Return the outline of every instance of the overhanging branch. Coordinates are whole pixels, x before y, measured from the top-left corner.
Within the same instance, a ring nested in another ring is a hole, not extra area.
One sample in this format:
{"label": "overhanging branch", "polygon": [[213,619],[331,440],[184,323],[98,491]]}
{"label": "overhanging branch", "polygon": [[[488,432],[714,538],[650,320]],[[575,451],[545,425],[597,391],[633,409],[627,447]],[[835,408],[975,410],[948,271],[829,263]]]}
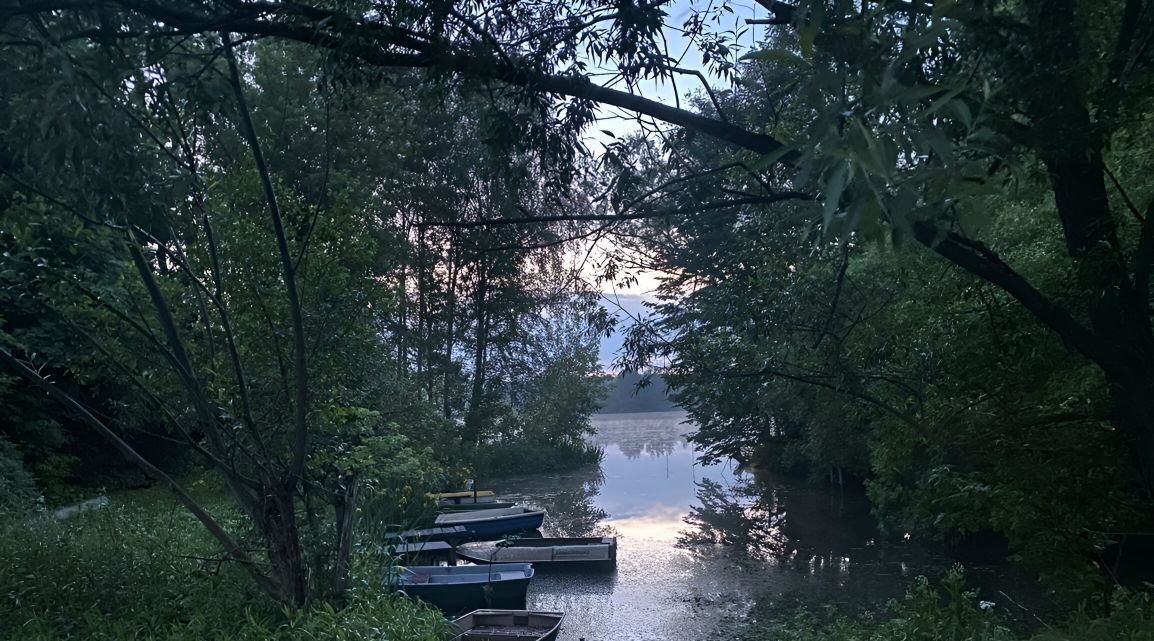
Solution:
{"label": "overhanging branch", "polygon": [[750,205],[762,205],[791,200],[809,200],[812,196],[798,192],[786,192],[781,194],[707,203],[689,208],[645,211],[628,214],[573,214],[551,215],[533,215],[521,209],[524,216],[492,219],[466,220],[424,221],[417,224],[418,227],[470,228],[540,223],[585,221],[596,222],[611,222],[644,219],[651,219],[692,214]]}
{"label": "overhanging branch", "polygon": [[983,243],[966,238],[954,232],[944,233],[933,223],[923,221],[914,224],[913,231],[917,240],[943,257],[974,275],[1000,288],[1017,300],[1039,320],[1058,334],[1067,346],[1100,365],[1108,361],[1108,355],[1092,332],[1080,323],[1063,308],[1038,290]]}

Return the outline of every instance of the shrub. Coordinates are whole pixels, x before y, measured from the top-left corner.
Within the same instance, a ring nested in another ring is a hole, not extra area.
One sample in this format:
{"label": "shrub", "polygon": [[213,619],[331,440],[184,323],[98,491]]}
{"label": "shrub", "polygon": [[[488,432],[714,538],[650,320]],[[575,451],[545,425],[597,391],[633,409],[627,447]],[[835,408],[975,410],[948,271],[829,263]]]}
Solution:
{"label": "shrub", "polygon": [[975,592],[964,590],[964,576],[960,567],[954,567],[936,586],[921,576],[903,599],[890,601],[883,611],[850,617],[831,608],[817,611],[804,608],[782,620],[760,625],[751,625],[742,637],[744,641],[1007,641],[1026,638],[1036,641],[1154,641],[1154,597],[1148,592],[1141,593],[1118,591],[1108,617],[1092,618],[1080,613],[1060,627],[1050,627],[1032,636],[1018,637],[994,610],[985,608]]}
{"label": "shrub", "polygon": [[[113,496],[113,506],[59,522],[39,520],[13,526],[0,543],[0,555],[5,559],[0,574],[0,638],[28,641],[203,641],[207,639],[225,641],[428,641],[445,639],[446,625],[440,614],[426,606],[380,590],[379,581],[368,573],[362,574],[343,610],[323,604],[292,613],[264,596],[239,568],[217,561],[221,551],[193,518],[156,489]],[[229,523],[228,511],[222,500],[211,509]]]}
{"label": "shrub", "polygon": [[0,524],[19,519],[41,507],[43,502],[33,477],[24,466],[22,454],[18,448],[0,436]]}
{"label": "shrub", "polygon": [[604,454],[603,448],[585,441],[567,439],[546,443],[518,440],[498,441],[480,445],[471,453],[471,466],[476,475],[490,478],[520,474],[532,474],[571,470],[600,464]]}

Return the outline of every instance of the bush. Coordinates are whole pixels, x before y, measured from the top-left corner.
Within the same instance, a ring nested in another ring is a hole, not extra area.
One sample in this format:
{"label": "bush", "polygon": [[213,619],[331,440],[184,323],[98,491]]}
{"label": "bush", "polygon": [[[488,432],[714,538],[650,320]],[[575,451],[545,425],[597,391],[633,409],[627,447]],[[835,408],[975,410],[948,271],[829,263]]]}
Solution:
{"label": "bush", "polygon": [[524,474],[531,474],[573,470],[582,467],[600,465],[605,454],[602,447],[580,440],[563,440],[551,443],[540,443],[529,441],[508,440],[482,444],[470,453],[471,466],[476,476],[488,478]]}
{"label": "bush", "polygon": [[43,502],[33,477],[24,467],[23,458],[19,448],[0,436],[0,525],[23,517],[42,507]]}
{"label": "bush", "polygon": [[1033,641],[1154,641],[1154,595],[1149,592],[1134,592],[1126,590],[1118,590],[1111,602],[1110,615],[1099,618],[1091,618],[1080,612],[1063,629],[1048,630],[1038,635]]}
{"label": "bush", "polygon": [[[0,556],[5,559],[0,575],[0,638],[33,641],[89,640],[94,641],[315,641],[431,641],[445,638],[446,624],[439,613],[424,605],[380,591],[378,579],[362,573],[345,609],[337,610],[323,603],[301,612],[288,612],[262,594],[243,571],[228,563],[217,562],[221,551],[191,516],[156,489],[113,496],[113,506],[60,522],[42,520],[13,527],[0,542]],[[228,522],[226,509],[222,502],[212,508]]]}
{"label": "bush", "polygon": [[936,587],[921,576],[902,600],[891,601],[882,612],[849,617],[831,608],[815,611],[803,608],[783,621],[751,626],[742,637],[743,641],[964,641],[1015,641],[1021,637],[1035,641],[1154,641],[1154,598],[1151,594],[1118,591],[1109,616],[1095,619],[1081,614],[1061,627],[1052,627],[1032,636],[1020,636],[1011,631],[1006,622],[995,610],[983,606],[975,592],[964,590],[964,576],[960,567],[954,567]]}

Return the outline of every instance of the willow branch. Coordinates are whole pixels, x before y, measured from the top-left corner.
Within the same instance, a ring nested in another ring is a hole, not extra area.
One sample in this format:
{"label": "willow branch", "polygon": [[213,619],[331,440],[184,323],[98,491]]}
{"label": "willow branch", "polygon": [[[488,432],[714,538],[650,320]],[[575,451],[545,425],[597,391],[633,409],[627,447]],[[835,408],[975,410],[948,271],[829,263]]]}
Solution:
{"label": "willow branch", "polygon": [[181,504],[185,506],[222,546],[230,557],[240,563],[260,586],[271,593],[275,593],[277,587],[269,577],[261,571],[258,565],[247,553],[201,505],[178,483],[163,471],[140,454],[78,401],[55,385],[4,348],[0,346],[0,359],[12,366],[16,371],[57,401],[74,412],[124,456],[138,466],[149,477],[168,488]]}
{"label": "willow branch", "polygon": [[308,387],[305,337],[302,310],[297,289],[294,262],[289,248],[282,215],[273,186],[270,172],[262,151],[244,96],[235,56],[226,33],[223,38],[229,70],[229,78],[240,116],[242,133],[247,142],[258,170],[275,235],[280,258],[285,290],[289,305],[294,341],[294,370],[295,384],[293,457],[283,484],[293,488],[303,474],[307,455],[308,433],[307,415],[308,409]]}

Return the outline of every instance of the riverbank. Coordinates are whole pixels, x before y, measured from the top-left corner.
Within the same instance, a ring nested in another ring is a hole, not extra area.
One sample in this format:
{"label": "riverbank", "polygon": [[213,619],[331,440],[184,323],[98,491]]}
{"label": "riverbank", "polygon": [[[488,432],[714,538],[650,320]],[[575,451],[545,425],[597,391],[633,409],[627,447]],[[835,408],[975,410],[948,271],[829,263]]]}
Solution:
{"label": "riverbank", "polygon": [[[193,517],[160,488],[114,493],[105,509],[84,512],[62,521],[44,517],[4,528],[0,540],[0,638],[27,641],[320,641],[442,641],[448,632],[442,615],[430,607],[381,591],[372,559],[360,557],[348,606],[339,610],[323,605],[299,612],[289,612],[260,592],[246,574],[229,562],[220,561],[220,548]],[[237,529],[240,525],[227,501],[211,490],[201,489],[198,496],[218,518]]]}
{"label": "riverbank", "polygon": [[[1118,593],[1107,616],[1098,608],[1081,613],[1044,611],[1030,603],[1038,582],[1005,563],[968,566],[963,576],[951,572],[953,560],[915,541],[880,542],[864,498],[802,485],[754,483],[732,464],[701,466],[681,435],[689,429],[680,413],[598,416],[594,444],[605,452],[600,466],[501,479],[490,486],[504,498],[548,509],[545,533],[570,536],[603,534],[619,536],[617,572],[569,574],[540,572],[529,587],[529,608],[569,612],[558,641],[655,641],[674,638],[690,641],[888,641],[903,638],[913,641],[1154,641],[1154,610],[1149,593]],[[444,641],[446,632],[440,612],[384,593],[379,587],[380,566],[373,552],[379,524],[397,522],[394,515],[365,515],[362,553],[355,558],[354,586],[346,609],[321,606],[290,614],[259,592],[237,567],[219,560],[219,547],[163,489],[115,492],[104,509],[79,513],[66,521],[41,520],[7,528],[0,539],[0,638],[33,641],[89,640],[115,641]],[[187,483],[201,501],[232,530],[244,530],[220,488],[208,478]]]}
{"label": "riverbank", "polygon": [[[1119,601],[1117,618],[1088,622],[1103,611],[1090,603],[1087,618],[1070,620],[1072,608],[1057,608],[1036,575],[1002,559],[967,563],[963,587],[943,583],[957,562],[947,547],[913,539],[887,540],[879,531],[865,496],[781,479],[774,484],[747,474],[732,463],[702,466],[682,435],[692,430],[683,412],[595,415],[593,442],[606,450],[598,469],[528,475],[503,479],[492,486],[501,496],[548,510],[545,535],[577,536],[609,534],[619,536],[618,567],[614,574],[592,576],[538,575],[529,589],[530,608],[571,611],[558,641],[679,638],[691,640],[738,639],[745,641],[879,641],[897,638],[944,640],[1076,639],[1085,627],[1139,631],[1150,611],[1141,602]],[[954,636],[935,636],[938,627]],[[923,588],[919,576],[930,577]]]}
{"label": "riverbank", "polygon": [[1004,613],[1009,604],[1000,604],[979,598],[977,593],[968,589],[964,572],[959,565],[936,583],[920,578],[915,581],[902,599],[892,600],[879,608],[849,616],[832,608],[800,608],[759,621],[748,622],[735,636],[740,641],[891,641],[898,639],[914,641],[1154,641],[1154,599],[1149,592],[1118,591],[1112,600],[1109,614],[1095,618],[1079,610],[1063,620],[1050,622],[1038,619],[1038,632],[1028,633],[1014,630]]}

